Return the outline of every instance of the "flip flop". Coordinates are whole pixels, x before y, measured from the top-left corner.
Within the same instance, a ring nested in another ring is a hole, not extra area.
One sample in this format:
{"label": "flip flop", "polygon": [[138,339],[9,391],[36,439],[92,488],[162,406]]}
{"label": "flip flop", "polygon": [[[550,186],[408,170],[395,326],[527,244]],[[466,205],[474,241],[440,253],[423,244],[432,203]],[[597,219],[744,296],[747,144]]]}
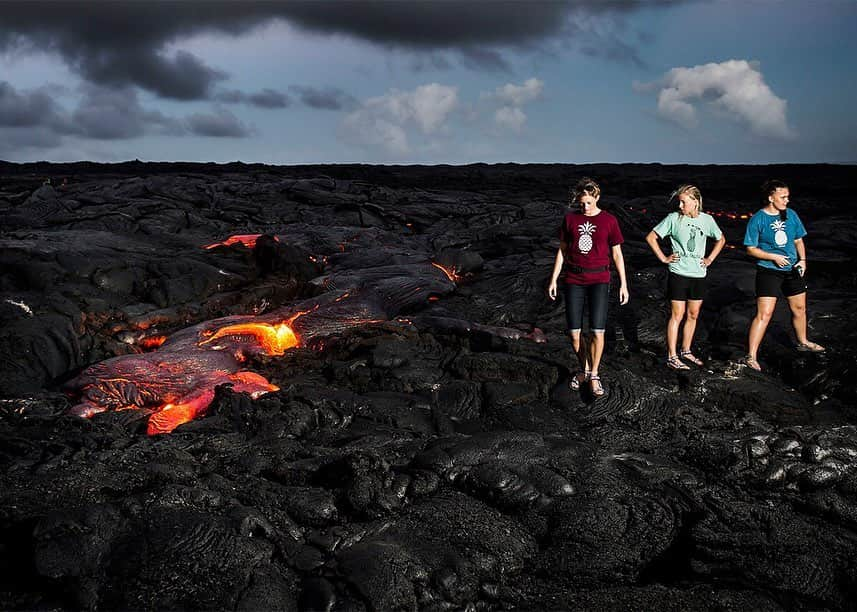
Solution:
{"label": "flip flop", "polygon": [[679,352],[679,357],[697,366],[701,367],[705,364],[702,360],[693,355],[691,350],[683,350]]}
{"label": "flip flop", "polygon": [[670,368],[676,370],[690,370],[690,367],[686,364],[677,356],[672,356],[667,358],[666,365]]}
{"label": "flip flop", "polygon": [[796,350],[803,352],[822,353],[826,351],[825,347],[813,342],[807,342],[805,343],[798,343],[796,346]]}

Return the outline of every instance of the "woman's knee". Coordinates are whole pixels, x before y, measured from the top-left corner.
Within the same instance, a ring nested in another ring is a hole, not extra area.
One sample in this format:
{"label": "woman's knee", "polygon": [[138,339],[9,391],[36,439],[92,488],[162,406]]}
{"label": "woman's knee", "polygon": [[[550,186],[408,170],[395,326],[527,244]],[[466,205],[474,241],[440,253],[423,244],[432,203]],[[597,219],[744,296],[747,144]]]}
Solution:
{"label": "woman's knee", "polygon": [[773,308],[767,309],[769,308],[759,308],[756,315],[756,319],[763,322],[768,323],[771,319],[773,315],[774,310]]}
{"label": "woman's knee", "polygon": [[683,310],[680,311],[672,310],[670,316],[670,320],[674,323],[680,323],[684,319],[685,315],[685,311]]}
{"label": "woman's knee", "polygon": [[587,339],[590,346],[593,347],[603,346],[604,342],[605,334],[605,330],[591,330],[588,335]]}

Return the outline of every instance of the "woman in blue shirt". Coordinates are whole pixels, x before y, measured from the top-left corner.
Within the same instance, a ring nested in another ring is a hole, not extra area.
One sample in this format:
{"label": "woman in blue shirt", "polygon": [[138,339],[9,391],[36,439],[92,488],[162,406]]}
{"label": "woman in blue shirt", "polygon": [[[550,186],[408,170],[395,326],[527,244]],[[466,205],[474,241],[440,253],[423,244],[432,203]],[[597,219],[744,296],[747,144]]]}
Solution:
{"label": "woman in blue shirt", "polygon": [[751,217],[746,230],[744,241],[748,254],[757,259],[756,289],[757,313],[750,326],[749,335],[749,350],[744,362],[752,369],[761,371],[757,356],[758,349],[774,311],[778,296],[782,293],[787,299],[792,315],[792,322],[797,340],[797,350],[823,353],[824,347],[807,339],[806,298],[806,286],[805,275],[807,268],[805,247],[803,238],[807,233],[797,213],[788,209],[790,192],[788,186],[780,180],[766,181],[762,188],[764,207]]}

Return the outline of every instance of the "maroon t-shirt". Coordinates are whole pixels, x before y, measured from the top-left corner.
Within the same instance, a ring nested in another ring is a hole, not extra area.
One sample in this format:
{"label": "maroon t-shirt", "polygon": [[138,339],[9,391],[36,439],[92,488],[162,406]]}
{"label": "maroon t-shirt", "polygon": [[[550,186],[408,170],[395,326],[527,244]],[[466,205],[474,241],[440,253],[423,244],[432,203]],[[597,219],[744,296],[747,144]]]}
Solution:
{"label": "maroon t-shirt", "polygon": [[[573,211],[566,214],[560,229],[559,237],[565,248],[563,252],[564,262],[564,276],[566,284],[587,285],[610,282],[609,268],[611,257],[611,248],[624,242],[617,220],[613,215],[603,210],[596,215],[587,216],[579,212]],[[573,265],[586,269],[591,269],[608,266],[603,272],[572,272]]]}

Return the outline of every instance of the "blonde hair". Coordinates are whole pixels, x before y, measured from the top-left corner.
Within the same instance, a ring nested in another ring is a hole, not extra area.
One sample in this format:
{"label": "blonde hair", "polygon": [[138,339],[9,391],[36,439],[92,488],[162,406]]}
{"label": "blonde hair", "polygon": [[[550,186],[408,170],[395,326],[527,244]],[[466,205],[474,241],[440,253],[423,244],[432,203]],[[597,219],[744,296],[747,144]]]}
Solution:
{"label": "blonde hair", "polygon": [[570,204],[573,205],[578,203],[580,198],[585,195],[589,195],[595,198],[600,197],[601,189],[597,182],[588,177],[582,177],[570,191]]}
{"label": "blonde hair", "polygon": [[699,212],[703,212],[703,199],[700,190],[695,186],[691,184],[685,184],[678,187],[670,196],[669,201],[671,201],[686,193],[698,202],[699,208]]}

